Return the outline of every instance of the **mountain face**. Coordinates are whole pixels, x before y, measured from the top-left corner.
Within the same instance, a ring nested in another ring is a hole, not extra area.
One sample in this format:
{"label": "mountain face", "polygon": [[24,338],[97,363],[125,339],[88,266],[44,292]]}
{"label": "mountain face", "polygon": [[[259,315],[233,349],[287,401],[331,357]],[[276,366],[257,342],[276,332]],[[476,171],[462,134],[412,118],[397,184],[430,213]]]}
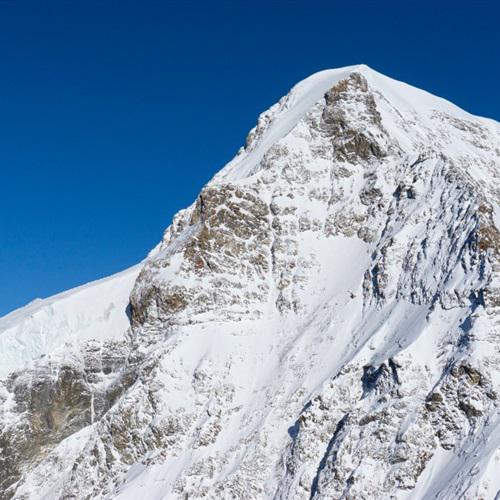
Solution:
{"label": "mountain face", "polygon": [[500,493],[500,326],[499,229],[500,123],[472,116],[444,100],[384,76],[362,65],[317,73],[295,86],[288,95],[260,116],[240,153],[207,184],[191,207],[179,212],[159,243],[142,264],[119,275],[23,308],[0,320],[1,369],[0,396],[0,498],[43,499],[144,498],[283,499],[498,498]]}

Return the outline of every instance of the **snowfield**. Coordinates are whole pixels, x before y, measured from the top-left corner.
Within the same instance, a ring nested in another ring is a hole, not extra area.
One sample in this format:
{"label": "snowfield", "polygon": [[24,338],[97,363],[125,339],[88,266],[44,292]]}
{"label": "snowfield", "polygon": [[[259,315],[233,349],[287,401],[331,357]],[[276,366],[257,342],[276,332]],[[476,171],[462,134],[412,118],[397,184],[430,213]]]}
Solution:
{"label": "snowfield", "polygon": [[500,431],[499,227],[500,123],[468,114],[447,101],[358,65],[317,73],[293,87],[289,94],[260,116],[241,151],[204,188],[193,204],[176,215],[161,241],[143,263],[120,274],[30,305],[0,319],[0,497],[27,499],[109,498],[318,499],[496,499],[500,493]]}

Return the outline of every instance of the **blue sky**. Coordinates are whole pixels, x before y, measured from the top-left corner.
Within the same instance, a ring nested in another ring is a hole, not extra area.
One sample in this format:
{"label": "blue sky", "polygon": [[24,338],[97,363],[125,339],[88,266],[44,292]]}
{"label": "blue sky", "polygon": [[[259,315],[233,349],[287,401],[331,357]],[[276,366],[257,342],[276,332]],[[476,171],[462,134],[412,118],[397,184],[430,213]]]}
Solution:
{"label": "blue sky", "polygon": [[205,182],[235,154],[259,114],[281,97],[293,84],[317,70],[360,63],[444,97],[473,113],[500,119],[498,84],[500,77],[498,22],[500,11],[497,2],[287,1],[176,2],[143,0],[73,1],[0,0],[0,166],[2,175],[0,205],[0,315],[35,298],[44,297],[118,271],[141,260],[157,242],[176,211],[192,202]]}

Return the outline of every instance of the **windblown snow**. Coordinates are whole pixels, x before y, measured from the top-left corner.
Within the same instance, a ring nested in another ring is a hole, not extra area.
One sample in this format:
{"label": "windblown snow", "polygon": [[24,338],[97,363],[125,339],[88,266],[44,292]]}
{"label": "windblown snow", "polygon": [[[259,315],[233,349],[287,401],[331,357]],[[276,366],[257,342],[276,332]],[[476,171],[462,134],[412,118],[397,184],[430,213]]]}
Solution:
{"label": "windblown snow", "polygon": [[0,319],[0,378],[6,377],[11,372],[25,368],[34,360],[59,350],[63,356],[68,347],[93,339],[121,339],[129,326],[128,310],[129,296],[141,266],[137,265],[113,276],[67,291],[44,300],[38,299]]}
{"label": "windblown snow", "polygon": [[0,319],[0,498],[45,499],[93,498],[334,499],[383,498],[496,499],[500,493],[500,427],[499,230],[500,123],[471,115],[446,101],[359,65],[320,72],[299,83],[275,105],[261,115],[240,152],[204,188],[192,206],[178,212],[161,241],[143,263],[117,275],[29,305]]}

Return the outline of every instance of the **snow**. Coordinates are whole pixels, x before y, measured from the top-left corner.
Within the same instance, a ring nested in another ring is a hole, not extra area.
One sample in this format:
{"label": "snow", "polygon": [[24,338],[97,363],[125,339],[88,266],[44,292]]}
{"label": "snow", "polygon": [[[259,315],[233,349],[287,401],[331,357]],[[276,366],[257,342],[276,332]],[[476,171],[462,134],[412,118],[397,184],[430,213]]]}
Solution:
{"label": "snow", "polygon": [[58,349],[66,344],[73,345],[92,339],[106,340],[121,339],[129,326],[127,311],[130,292],[142,266],[139,264],[126,270],[111,276],[44,299],[39,299],[0,318],[0,379],[12,371],[24,368],[31,362]]}

